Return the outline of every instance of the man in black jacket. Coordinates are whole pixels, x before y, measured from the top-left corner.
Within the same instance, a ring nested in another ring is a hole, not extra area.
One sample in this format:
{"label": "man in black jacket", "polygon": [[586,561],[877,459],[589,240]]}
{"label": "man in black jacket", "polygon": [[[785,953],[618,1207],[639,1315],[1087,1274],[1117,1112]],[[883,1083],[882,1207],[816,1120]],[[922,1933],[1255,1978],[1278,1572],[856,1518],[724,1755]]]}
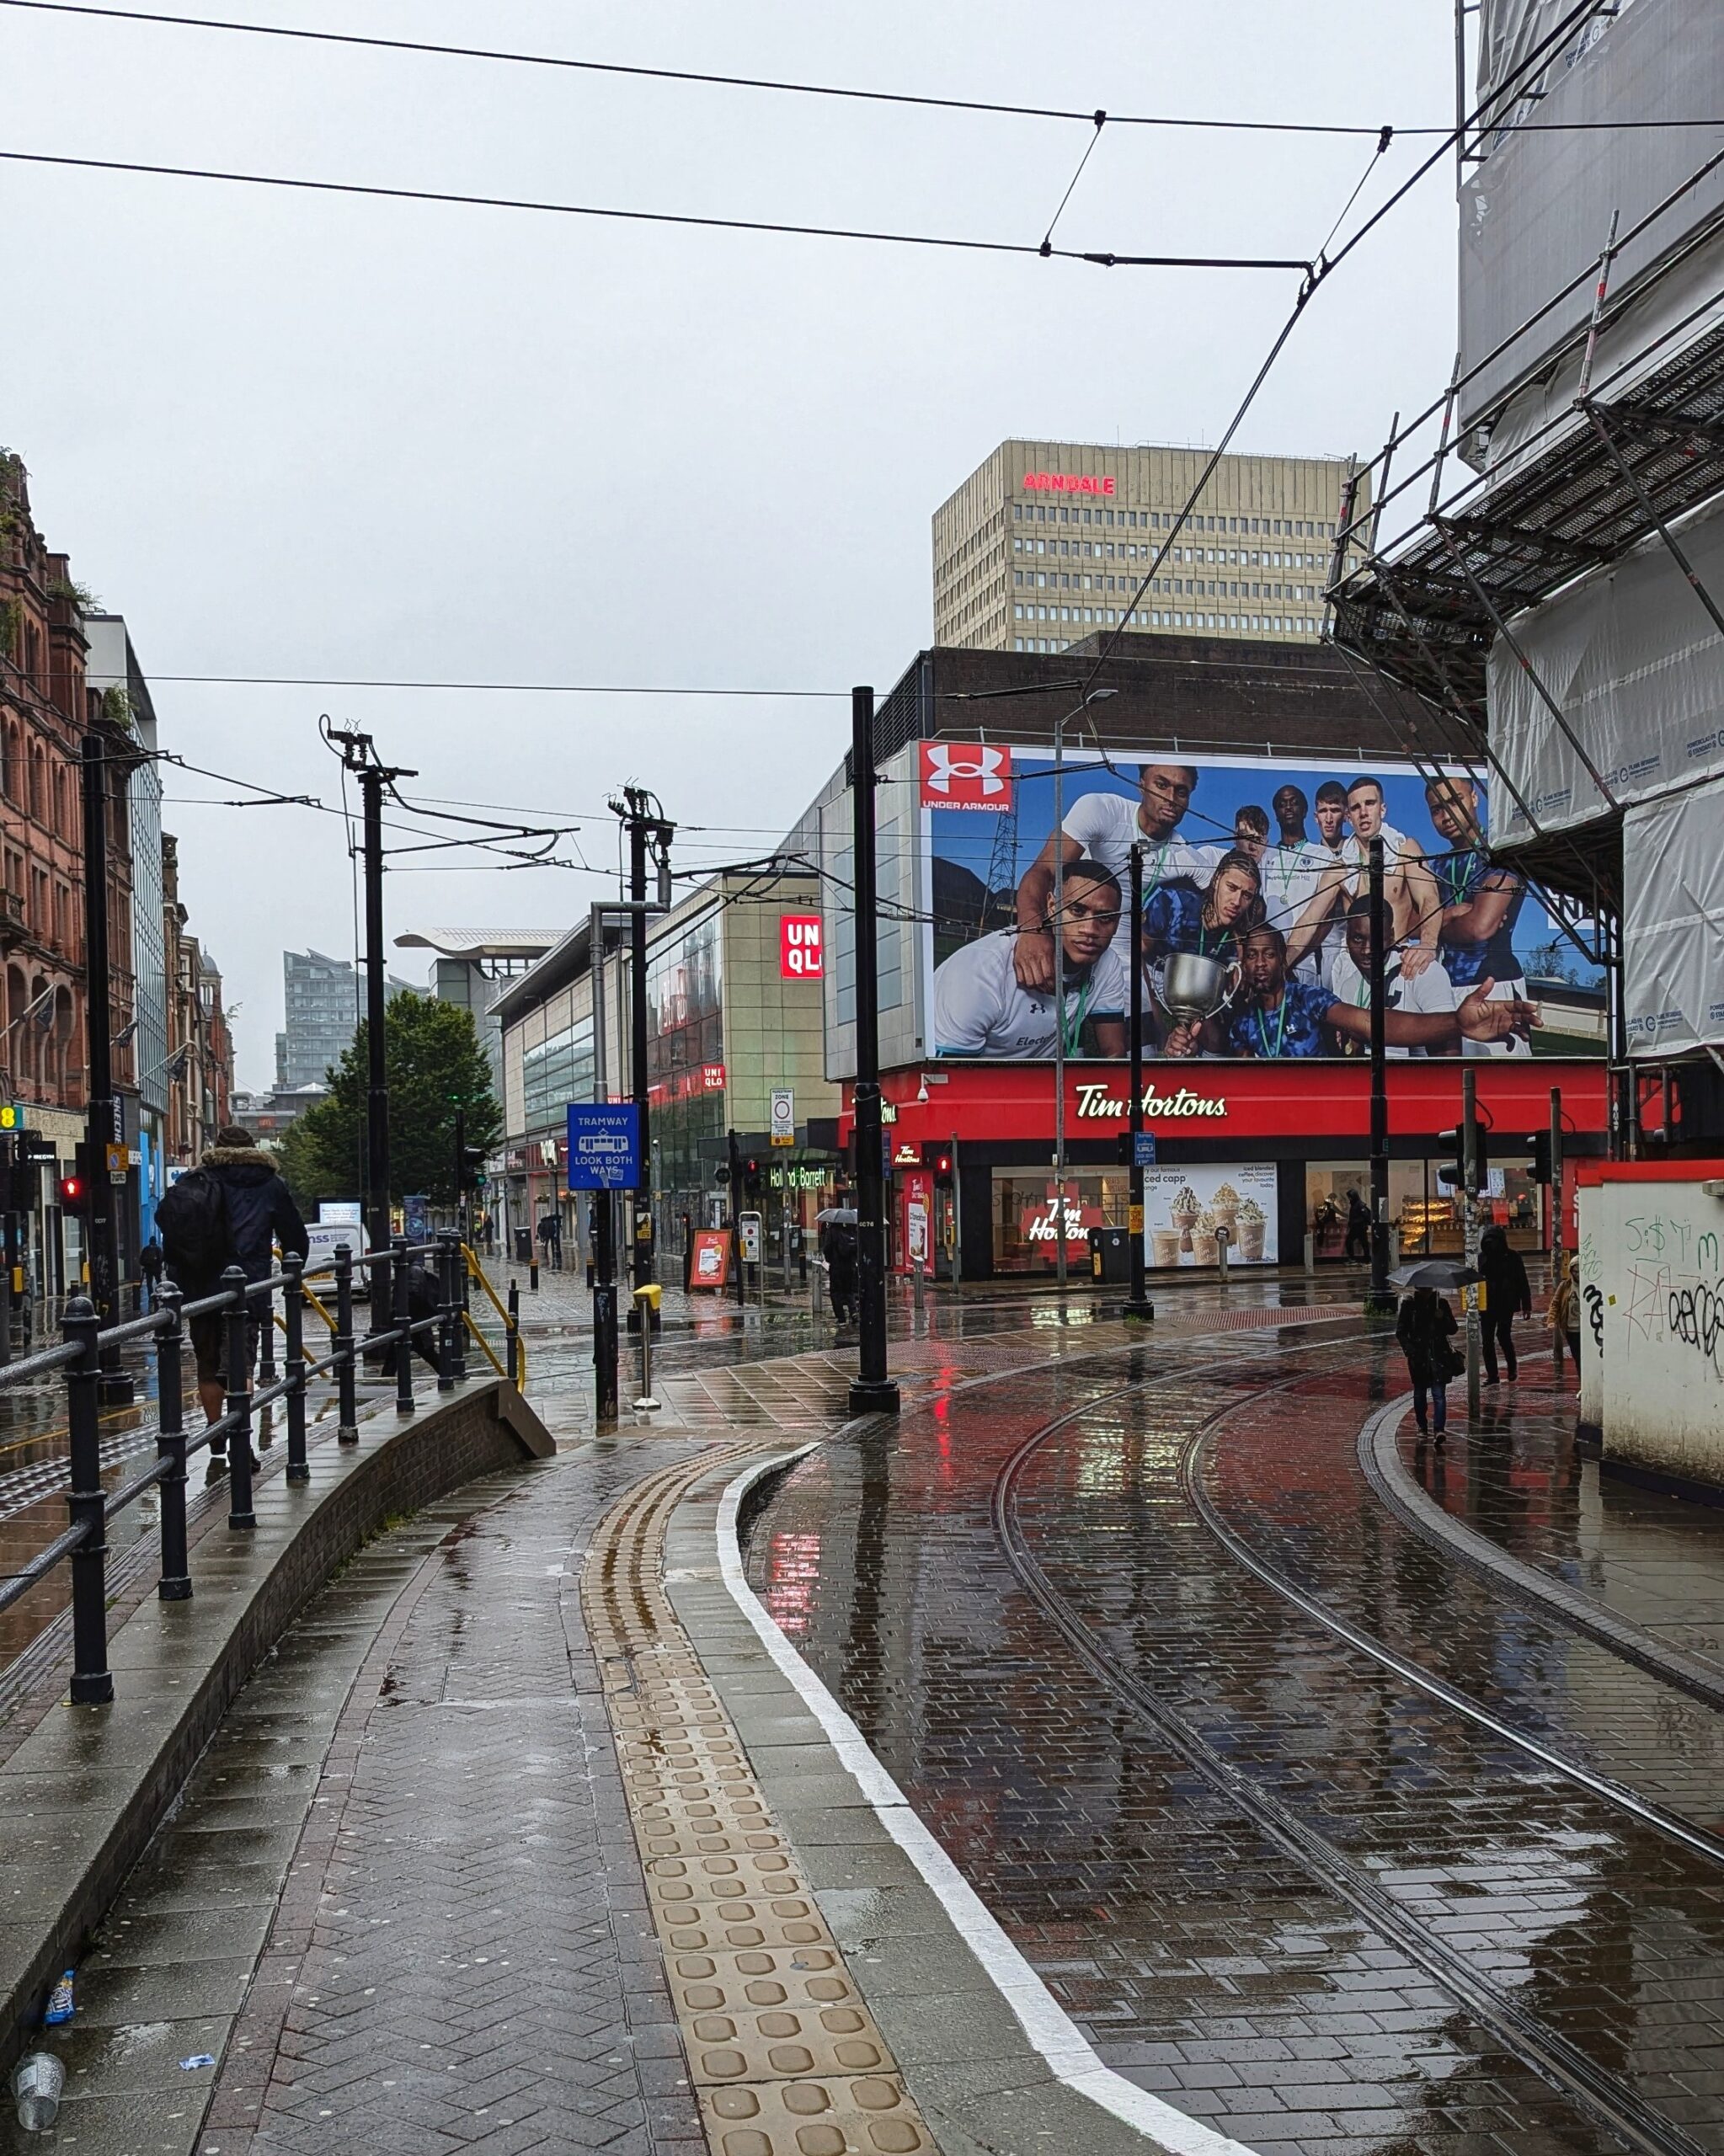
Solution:
{"label": "man in black jacket", "polygon": [[[302,1218],[272,1161],[243,1127],[230,1125],[218,1129],[215,1145],[204,1154],[199,1167],[220,1187],[225,1203],[228,1248],[222,1265],[238,1264],[249,1282],[267,1278],[274,1269],[274,1245],[305,1258],[310,1246]],[[225,1351],[227,1315],[218,1310],[188,1321],[195,1357],[200,1398],[210,1423],[217,1421],[224,1411],[227,1375]],[[168,1246],[168,1270],[188,1301],[218,1292],[222,1268],[195,1274]],[[260,1296],[253,1301],[248,1327],[248,1370],[255,1360],[262,1326],[269,1319],[270,1302]],[[211,1452],[226,1449],[218,1441]]]}
{"label": "man in black jacket", "polygon": [[1516,1315],[1530,1317],[1532,1310],[1529,1278],[1521,1255],[1509,1246],[1504,1229],[1494,1225],[1483,1231],[1477,1266],[1486,1284],[1486,1306],[1481,1331],[1486,1385],[1496,1385],[1499,1381],[1496,1350],[1500,1347],[1509,1380],[1517,1378],[1518,1368],[1512,1326]]}

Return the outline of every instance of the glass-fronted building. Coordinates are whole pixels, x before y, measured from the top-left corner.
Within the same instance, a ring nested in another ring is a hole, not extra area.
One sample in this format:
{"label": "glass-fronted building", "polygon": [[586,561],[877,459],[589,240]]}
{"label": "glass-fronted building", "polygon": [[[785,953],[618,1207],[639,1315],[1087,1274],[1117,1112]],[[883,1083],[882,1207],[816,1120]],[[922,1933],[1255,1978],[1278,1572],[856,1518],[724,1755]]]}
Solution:
{"label": "glass-fronted building", "polygon": [[[680,1251],[685,1230],[727,1219],[732,1136],[739,1158],[762,1161],[761,1202],[770,1235],[785,1219],[806,1225],[836,1189],[836,1155],[807,1144],[809,1120],[830,1123],[839,1113],[839,1089],[826,1080],[819,955],[819,879],[811,858],[790,846],[771,871],[714,879],[649,924],[646,972],[648,1099],[655,1230],[661,1250]],[[595,953],[590,920],[571,931],[522,976],[503,985],[491,1008],[501,1027],[505,1137],[493,1184],[497,1230],[516,1257],[548,1210],[560,1217],[566,1263],[588,1244],[587,1204],[566,1189],[566,1113],[568,1103],[631,1098],[631,963],[625,922],[609,925]],[[793,1092],[797,1144],[770,1146],[771,1093]]]}

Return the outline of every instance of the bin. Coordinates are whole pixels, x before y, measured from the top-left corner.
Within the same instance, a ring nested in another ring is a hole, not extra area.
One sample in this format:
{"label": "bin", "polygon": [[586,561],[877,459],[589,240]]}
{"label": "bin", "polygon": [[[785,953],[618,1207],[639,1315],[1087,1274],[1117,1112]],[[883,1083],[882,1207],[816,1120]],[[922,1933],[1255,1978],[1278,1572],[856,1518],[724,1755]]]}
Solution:
{"label": "bin", "polygon": [[1131,1278],[1130,1230],[1119,1227],[1096,1227],[1088,1230],[1092,1275],[1094,1279],[1105,1284],[1129,1284]]}
{"label": "bin", "polygon": [[525,1227],[518,1227],[514,1231],[515,1263],[524,1266],[530,1265],[532,1257],[531,1230]]}

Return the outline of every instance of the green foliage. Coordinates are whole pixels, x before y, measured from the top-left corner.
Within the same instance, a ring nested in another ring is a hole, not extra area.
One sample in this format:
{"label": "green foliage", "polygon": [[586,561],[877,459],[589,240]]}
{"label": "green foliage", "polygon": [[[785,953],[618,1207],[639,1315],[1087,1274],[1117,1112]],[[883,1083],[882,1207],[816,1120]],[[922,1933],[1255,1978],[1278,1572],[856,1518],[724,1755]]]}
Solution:
{"label": "green foliage", "polygon": [[48,584],[47,592],[50,598],[68,601],[81,612],[88,613],[99,610],[100,601],[88,587],[77,580],[68,578],[56,578]]}
{"label": "green foliage", "polygon": [[103,691],[100,701],[101,712],[104,720],[117,727],[130,730],[133,728],[133,716],[131,702],[126,687],[116,683],[110,686]]}
{"label": "green foliage", "polygon": [[1561,938],[1552,938],[1550,942],[1537,947],[1529,953],[1528,970],[1531,977],[1547,981],[1560,981],[1573,985],[1585,985],[1585,981],[1572,946]]}
{"label": "green foliage", "polygon": [[[403,991],[387,1007],[385,1027],[386,1071],[389,1091],[392,1201],[417,1192],[446,1205],[455,1201],[454,1119],[457,1107],[465,1107],[467,1144],[489,1148],[501,1134],[502,1111],[491,1090],[489,1067],[468,1010],[430,997]],[[303,1208],[328,1198],[360,1196],[367,1101],[367,1030],[362,1022],[339,1065],[327,1074],[331,1091],[288,1128],[280,1146],[280,1170]]]}
{"label": "green foliage", "polygon": [[[19,648],[24,620],[24,610],[20,601],[9,598],[0,600],[0,657],[15,658]],[[0,537],[3,537],[3,531],[0,531]]]}

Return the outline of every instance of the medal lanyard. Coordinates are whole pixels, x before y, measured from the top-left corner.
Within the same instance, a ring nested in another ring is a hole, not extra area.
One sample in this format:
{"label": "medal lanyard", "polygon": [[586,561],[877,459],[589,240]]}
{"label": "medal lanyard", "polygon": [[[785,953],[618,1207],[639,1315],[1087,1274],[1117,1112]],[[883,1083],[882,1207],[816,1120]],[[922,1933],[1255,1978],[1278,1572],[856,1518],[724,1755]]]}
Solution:
{"label": "medal lanyard", "polygon": [[1288,989],[1284,984],[1280,1003],[1273,1048],[1269,1047],[1269,1038],[1261,1006],[1257,1009],[1256,1016],[1261,1045],[1265,1058],[1279,1059],[1286,1022],[1289,998]]}
{"label": "medal lanyard", "polygon": [[[1064,1039],[1064,1052],[1068,1057],[1075,1054],[1086,1013],[1093,984],[1092,977],[1086,979],[1078,991],[1078,1001],[1075,1015]],[[1063,1008],[1060,1016],[1062,1033],[1065,1029],[1065,1012]]]}
{"label": "medal lanyard", "polygon": [[1449,886],[1449,902],[1452,906],[1461,904],[1470,883],[1471,877],[1476,863],[1476,849],[1469,849],[1465,857],[1464,867],[1458,872],[1452,864],[1455,857],[1450,856],[1451,865],[1445,873],[1445,880]]}

